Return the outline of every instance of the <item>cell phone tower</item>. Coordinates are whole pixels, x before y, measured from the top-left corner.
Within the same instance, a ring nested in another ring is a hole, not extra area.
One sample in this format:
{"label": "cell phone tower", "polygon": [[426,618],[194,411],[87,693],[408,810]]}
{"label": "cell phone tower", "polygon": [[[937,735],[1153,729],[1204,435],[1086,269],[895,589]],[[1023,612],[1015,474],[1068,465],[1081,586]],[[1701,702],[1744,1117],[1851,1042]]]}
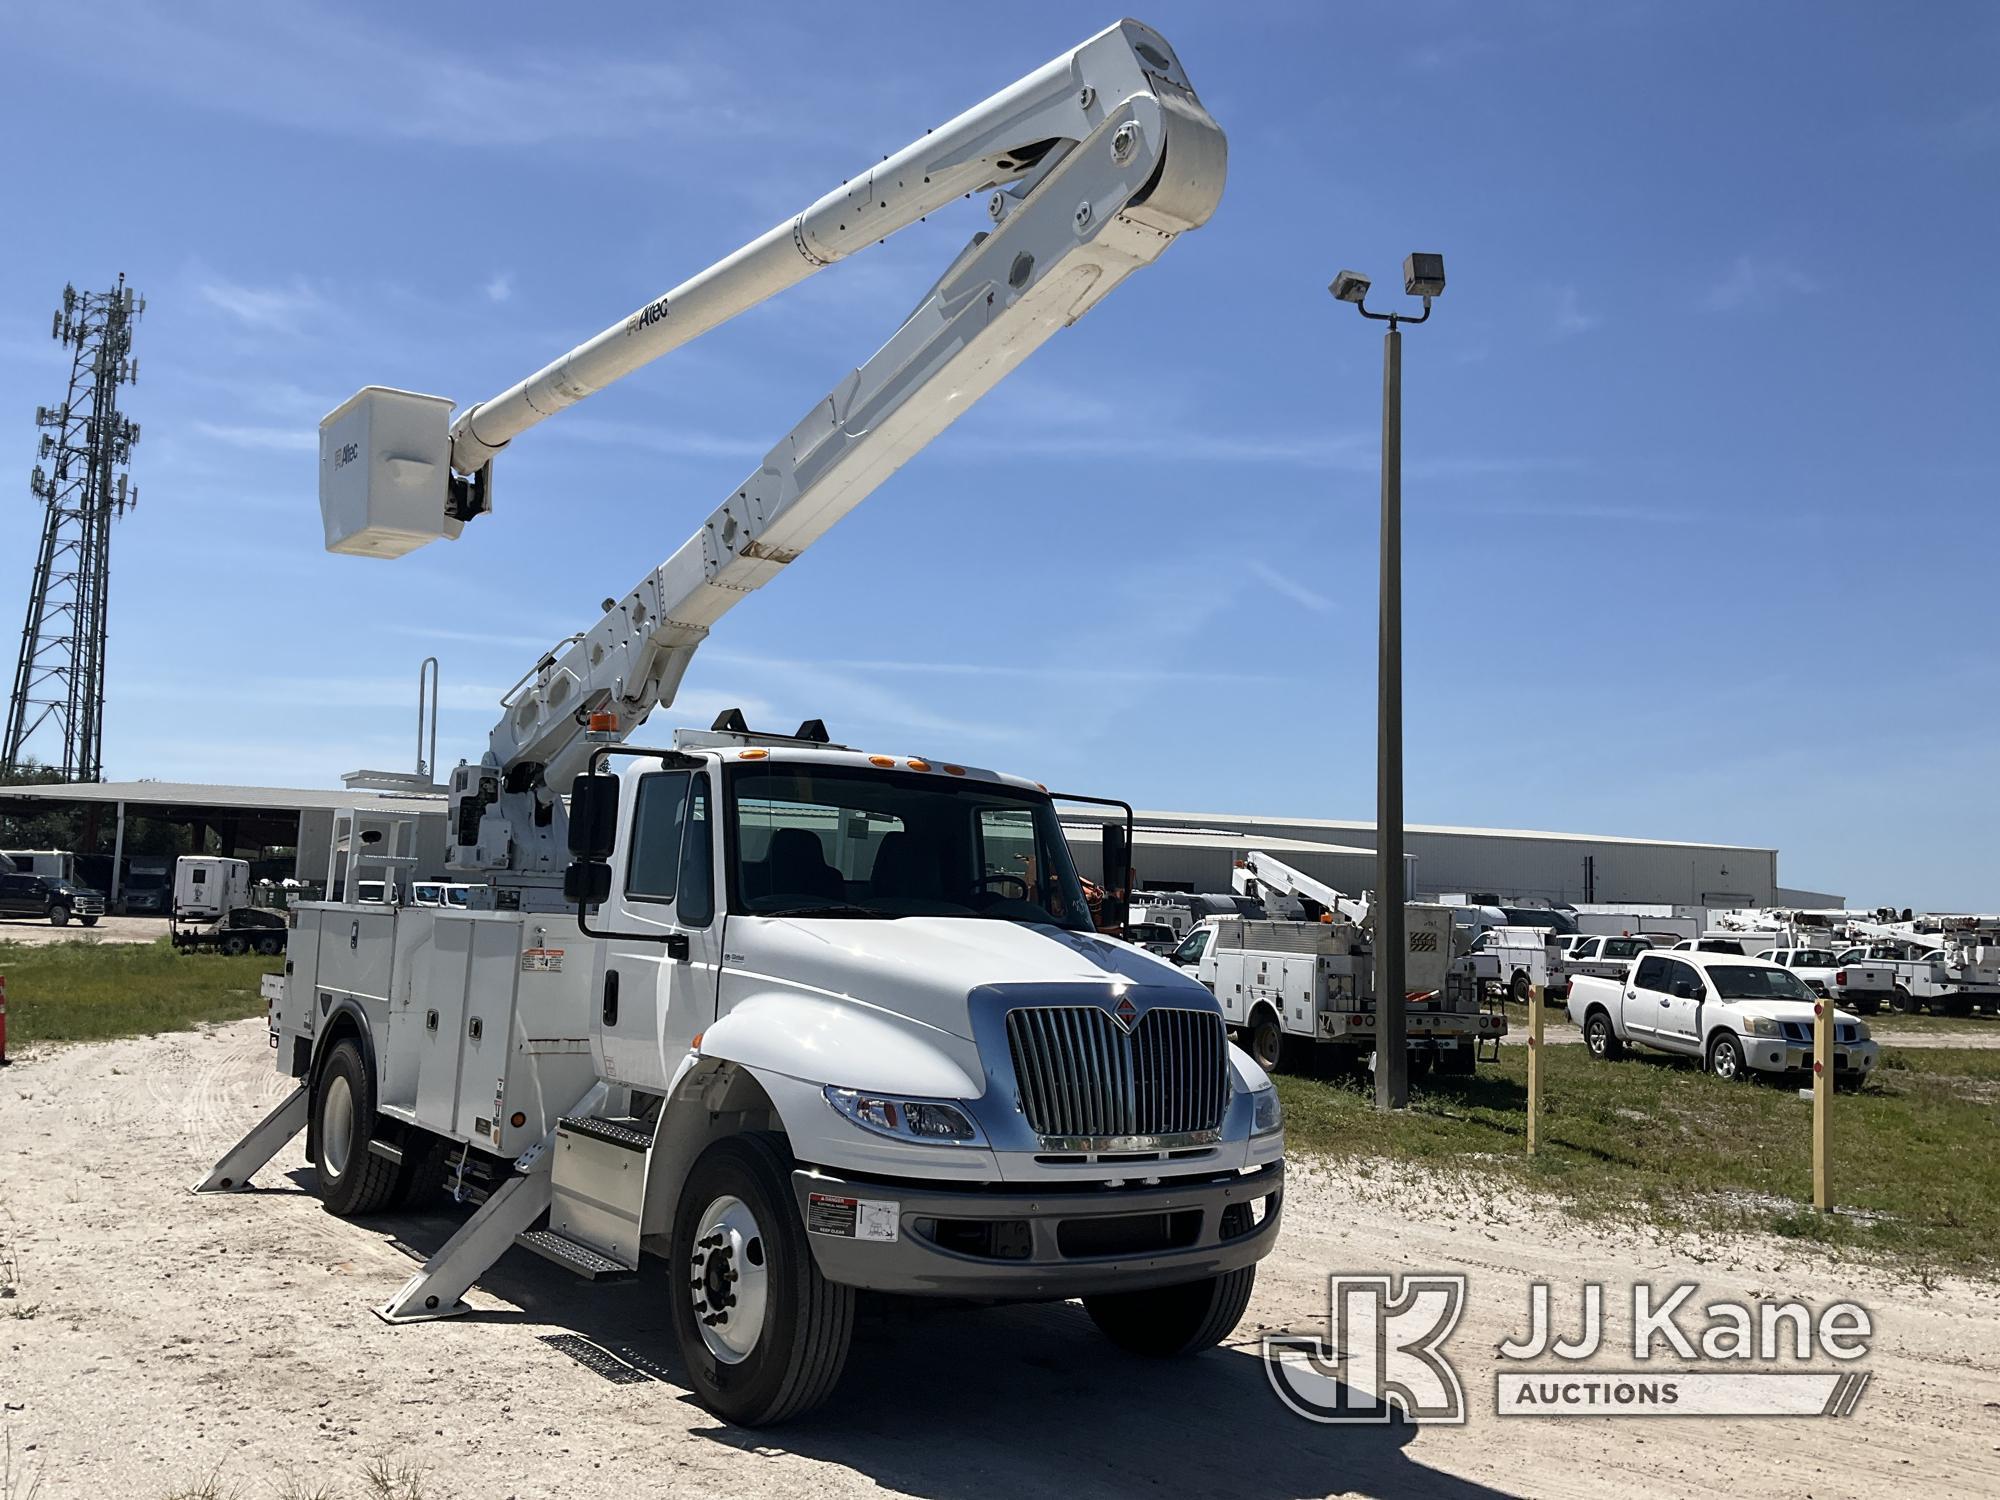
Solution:
{"label": "cell phone tower", "polygon": [[24,769],[32,749],[67,782],[101,781],[110,524],[137,502],[137,487],[129,484],[128,462],[141,430],[117,409],[118,389],[138,376],[131,333],[145,306],[120,274],[114,290],[84,293],[66,285],[51,336],[74,350],[67,394],[59,407],[38,407],[39,449],[30,492],[47,507],[0,756],[0,769]]}

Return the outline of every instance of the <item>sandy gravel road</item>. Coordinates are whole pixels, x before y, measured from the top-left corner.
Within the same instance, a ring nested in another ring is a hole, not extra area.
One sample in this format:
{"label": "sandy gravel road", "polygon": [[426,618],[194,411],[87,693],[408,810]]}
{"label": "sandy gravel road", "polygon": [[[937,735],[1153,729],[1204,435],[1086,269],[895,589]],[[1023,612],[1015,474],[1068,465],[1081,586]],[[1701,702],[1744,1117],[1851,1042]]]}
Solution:
{"label": "sandy gravel road", "polygon": [[106,916],[89,928],[76,921],[58,927],[41,918],[0,917],[0,943],[15,943],[27,946],[42,946],[72,942],[123,943],[148,944],[166,936],[169,926],[162,916]]}
{"label": "sandy gravel road", "polygon": [[[295,1146],[247,1194],[196,1200],[186,1187],[281,1091],[256,1021],[209,1033],[33,1051],[0,1076],[0,1266],[17,1293],[0,1301],[0,1428],[11,1447],[13,1495],[156,1500],[211,1472],[259,1497],[294,1475],[355,1495],[368,1462],[427,1468],[429,1496],[589,1499],[650,1494],[972,1497],[1406,1495],[1461,1500],[1497,1496],[2000,1495],[2000,1288],[1949,1284],[1927,1291],[1851,1267],[1830,1268],[1778,1242],[1700,1246],[1578,1226],[1447,1180],[1296,1167],[1284,1236],[1232,1345],[1186,1364],[1149,1365],[1104,1346],[1078,1308],[888,1311],[867,1320],[840,1391],[813,1419],[764,1434],[728,1429],[694,1406],[677,1383],[660,1274],[596,1291],[523,1252],[513,1252],[474,1295],[474,1317],[392,1329],[368,1313],[412,1268],[396,1241],[431,1249],[451,1232],[451,1213],[346,1224],[321,1211]],[[1564,1283],[1699,1280],[1707,1293],[1856,1297],[1878,1311],[1872,1386],[1850,1419],[1705,1421],[1498,1419],[1493,1412],[1495,1344],[1524,1326],[1527,1282],[1538,1274]],[[1254,1351],[1260,1329],[1324,1329],[1327,1270],[1466,1272],[1470,1307],[1450,1346],[1472,1400],[1467,1427],[1331,1428],[1308,1424],[1278,1407]],[[630,1361],[615,1384],[545,1340],[579,1336]]]}

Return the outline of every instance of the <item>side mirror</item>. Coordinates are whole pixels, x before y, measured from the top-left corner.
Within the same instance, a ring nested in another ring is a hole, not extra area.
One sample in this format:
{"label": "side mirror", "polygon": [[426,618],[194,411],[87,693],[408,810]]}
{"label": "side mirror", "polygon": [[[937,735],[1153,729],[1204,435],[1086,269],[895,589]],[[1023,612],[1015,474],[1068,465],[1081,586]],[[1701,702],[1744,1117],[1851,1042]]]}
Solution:
{"label": "side mirror", "polygon": [[619,777],[608,773],[578,775],[573,781],[569,808],[568,849],[576,860],[601,862],[609,859],[615,850],[619,796]]}
{"label": "side mirror", "polygon": [[611,885],[611,867],[607,862],[579,860],[566,867],[563,889],[566,902],[582,905],[599,905],[608,898]]}
{"label": "side mirror", "polygon": [[1131,885],[1131,851],[1126,829],[1122,823],[1108,823],[1103,827],[1102,842],[1102,874],[1104,887],[1123,896],[1129,896]]}

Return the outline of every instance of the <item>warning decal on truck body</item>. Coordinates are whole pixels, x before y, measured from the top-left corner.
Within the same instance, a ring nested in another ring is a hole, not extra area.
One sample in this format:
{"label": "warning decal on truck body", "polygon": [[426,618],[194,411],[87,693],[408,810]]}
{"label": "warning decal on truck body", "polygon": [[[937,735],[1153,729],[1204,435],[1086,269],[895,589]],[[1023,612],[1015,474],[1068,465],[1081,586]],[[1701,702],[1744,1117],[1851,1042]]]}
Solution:
{"label": "warning decal on truck body", "polygon": [[866,1200],[813,1192],[809,1197],[807,1227],[809,1233],[868,1241],[893,1242],[899,1238],[898,1205],[890,1201]]}
{"label": "warning decal on truck body", "polygon": [[521,958],[521,969],[523,973],[536,972],[561,973],[563,968],[564,950],[559,948],[530,948],[523,950]]}

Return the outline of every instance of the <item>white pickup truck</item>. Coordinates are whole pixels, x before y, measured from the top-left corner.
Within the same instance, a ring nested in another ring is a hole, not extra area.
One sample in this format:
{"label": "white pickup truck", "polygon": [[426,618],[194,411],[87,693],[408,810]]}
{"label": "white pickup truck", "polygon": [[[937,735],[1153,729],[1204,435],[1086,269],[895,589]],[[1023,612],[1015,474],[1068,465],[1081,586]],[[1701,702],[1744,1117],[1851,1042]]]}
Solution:
{"label": "white pickup truck", "polygon": [[1850,1005],[1862,1014],[1875,1014],[1894,1000],[1897,978],[1895,964],[1890,958],[1874,956],[1867,947],[1854,947],[1837,951],[1832,986],[1833,997],[1838,1001]]}
{"label": "white pickup truck", "polygon": [[[1644,954],[1623,981],[1585,975],[1572,982],[1567,1013],[1583,1030],[1586,1045],[1594,1059],[1613,1059],[1633,1044],[1699,1059],[1718,1077],[1735,1080],[1752,1072],[1795,1073],[1811,1069],[1816,998],[1794,972],[1773,963],[1726,954],[1668,950]],[[1847,1012],[1835,1011],[1835,1082],[1861,1082],[1876,1066],[1877,1050],[1866,1024]]]}
{"label": "white pickup truck", "polygon": [[1812,947],[1773,947],[1760,950],[1753,956],[1792,970],[1814,994],[1824,998],[1831,997],[1836,984],[1836,974],[1839,966],[1837,958],[1832,949]]}
{"label": "white pickup truck", "polygon": [[1630,935],[1608,936],[1587,936],[1571,944],[1561,962],[1562,969],[1572,982],[1579,974],[1614,979],[1622,978],[1636,960],[1657,945],[1650,937]]}

